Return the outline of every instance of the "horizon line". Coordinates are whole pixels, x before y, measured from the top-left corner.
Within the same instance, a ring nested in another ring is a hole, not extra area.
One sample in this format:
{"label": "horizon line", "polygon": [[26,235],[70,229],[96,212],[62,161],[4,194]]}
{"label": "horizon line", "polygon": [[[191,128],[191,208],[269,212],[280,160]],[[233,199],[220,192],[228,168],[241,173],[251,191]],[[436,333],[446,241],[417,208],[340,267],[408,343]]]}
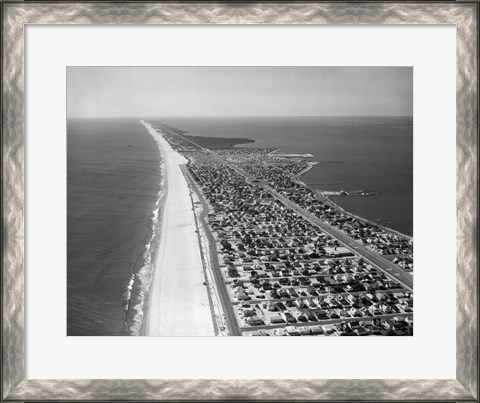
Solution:
{"label": "horizon line", "polygon": [[326,118],[331,117],[396,117],[413,118],[413,114],[409,115],[172,115],[168,116],[164,115],[152,116],[67,116],[67,119],[137,119],[166,118],[279,118],[302,117],[306,118],[311,117],[319,118],[324,117]]}

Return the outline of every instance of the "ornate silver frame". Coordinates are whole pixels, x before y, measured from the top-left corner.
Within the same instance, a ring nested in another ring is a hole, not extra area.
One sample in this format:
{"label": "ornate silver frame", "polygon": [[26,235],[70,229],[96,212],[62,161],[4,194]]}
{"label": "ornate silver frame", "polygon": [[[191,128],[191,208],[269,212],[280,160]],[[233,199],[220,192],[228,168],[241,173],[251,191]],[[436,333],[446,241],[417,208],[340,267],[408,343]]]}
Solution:
{"label": "ornate silver frame", "polygon": [[[477,242],[478,206],[478,37],[479,7],[477,1],[407,2],[314,2],[280,1],[218,3],[194,1],[190,2],[37,2],[7,1],[2,3],[3,66],[2,115],[2,365],[1,401],[112,401],[116,400],[147,401],[262,400],[292,401],[296,400],[325,401],[399,401],[478,401],[478,246]],[[164,24],[445,24],[456,24],[457,55],[457,236],[456,379],[446,380],[144,380],[33,380],[24,378],[24,93],[24,24]]]}

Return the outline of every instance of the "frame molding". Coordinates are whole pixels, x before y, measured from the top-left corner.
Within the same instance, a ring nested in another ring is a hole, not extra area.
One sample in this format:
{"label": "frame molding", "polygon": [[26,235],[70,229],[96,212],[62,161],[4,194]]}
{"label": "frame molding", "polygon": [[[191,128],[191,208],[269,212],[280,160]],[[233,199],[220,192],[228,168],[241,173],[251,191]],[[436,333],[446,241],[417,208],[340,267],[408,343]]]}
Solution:
{"label": "frame molding", "polygon": [[[282,401],[304,400],[317,401],[361,400],[396,401],[478,401],[478,182],[478,39],[479,5],[477,1],[407,2],[331,2],[267,1],[257,2],[203,2],[199,1],[171,2],[86,2],[74,1],[30,2],[6,1],[2,3],[2,118],[2,360],[1,401],[56,401],[75,400],[108,401],[116,400],[139,401],[273,400]],[[457,121],[456,143],[457,173],[457,270],[456,379],[448,380],[148,380],[25,380],[24,375],[24,90],[24,24],[455,24],[457,29],[457,89],[456,93]]]}

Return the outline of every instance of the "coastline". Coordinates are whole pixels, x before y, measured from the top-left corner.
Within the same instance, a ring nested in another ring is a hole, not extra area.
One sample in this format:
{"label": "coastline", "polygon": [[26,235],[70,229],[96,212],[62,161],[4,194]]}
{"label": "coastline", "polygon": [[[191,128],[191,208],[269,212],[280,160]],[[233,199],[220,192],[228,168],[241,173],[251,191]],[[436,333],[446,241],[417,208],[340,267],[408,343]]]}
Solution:
{"label": "coastline", "polygon": [[[307,162],[308,166],[307,168],[298,174],[292,177],[292,181],[293,180],[302,185],[311,189],[316,195],[318,199],[325,202],[329,204],[333,207],[339,210],[343,213],[351,216],[357,219],[362,222],[368,223],[372,225],[375,225],[384,230],[391,233],[407,239],[412,240],[413,236],[408,235],[399,231],[388,227],[377,222],[363,217],[355,214],[347,210],[334,201],[329,197],[322,194],[322,190],[320,189],[310,187],[304,182],[300,179],[319,162],[311,162]],[[362,197],[369,197],[367,196],[359,196]]]}
{"label": "coastline", "polygon": [[151,268],[149,282],[144,292],[146,293],[146,297],[143,302],[142,311],[142,321],[140,325],[140,332],[136,335],[147,336],[146,331],[148,324],[148,314],[150,303],[150,290],[154,275],[158,253],[162,235],[161,230],[163,223],[165,201],[168,190],[168,183],[164,177],[165,173],[165,167],[163,161],[164,157],[161,149],[159,148],[162,161],[162,167],[161,171],[162,179],[161,189],[162,195],[158,201],[157,220],[155,232],[156,240],[155,245],[152,245],[154,251],[152,255],[152,261],[150,262]]}
{"label": "coastline", "polygon": [[165,169],[165,195],[161,209],[159,242],[155,259],[153,273],[149,291],[148,302],[145,307],[144,317],[143,334],[150,336],[214,336],[214,330],[207,290],[203,284],[204,280],[203,266],[197,238],[195,218],[193,212],[187,183],[179,166],[185,162],[184,157],[174,151],[162,135],[155,130],[148,123],[141,121],[143,125],[155,139],[164,157]]}
{"label": "coastline", "polygon": [[[377,117],[353,117],[328,119],[313,117],[307,119],[303,117],[284,118],[261,117],[223,118],[213,117],[167,117],[163,118],[170,125],[196,137],[195,141],[203,137],[213,137],[226,142],[230,139],[244,137],[255,141],[251,144],[236,144],[233,149],[265,149],[280,157],[284,154],[289,155],[314,155],[314,158],[305,157],[304,162],[316,160],[320,164],[342,163],[357,153],[340,154],[336,151],[338,147],[357,147],[364,143],[361,135],[368,134],[367,144],[374,139],[382,139],[385,131],[395,129],[395,138],[411,135],[411,118],[400,118],[401,126],[408,126],[407,130],[399,129],[399,122],[396,118],[393,122],[387,117],[377,119]],[[413,227],[410,221],[411,213],[406,211],[403,201],[399,208],[389,206],[388,197],[399,193],[402,198],[405,192],[400,189],[393,189],[390,195],[385,194],[386,188],[391,187],[391,180],[383,175],[379,176],[378,189],[375,180],[373,184],[363,186],[370,190],[377,190],[382,208],[381,216],[376,216],[375,203],[363,203],[364,199],[357,202],[349,197],[344,209],[350,214],[357,215],[364,220],[370,220],[376,225],[386,225],[389,232],[397,232],[408,237],[413,236]],[[328,180],[322,180],[323,165],[316,168],[308,174],[308,180],[315,184],[308,188],[335,189],[342,189],[342,186],[347,186],[349,190],[359,189],[355,183],[340,184],[334,179],[337,171],[345,173],[344,169],[339,166],[324,166],[330,170]],[[327,142],[321,147],[315,139],[318,127],[325,131]],[[297,144],[296,137],[291,135],[297,130],[305,144]],[[338,133],[340,138],[333,143],[331,133]],[[349,140],[350,136],[342,136],[346,133],[358,133],[359,135]],[[329,186],[320,186],[324,182],[329,182]],[[350,213],[348,209],[355,209],[355,213]],[[365,151],[371,152],[369,146]],[[388,146],[386,150],[393,148]],[[336,202],[342,203],[341,199]]]}
{"label": "coastline", "polygon": [[337,203],[330,198],[331,197],[321,195],[321,189],[313,189],[319,198],[325,202],[332,205],[332,206],[340,211],[353,217],[359,220],[359,221],[368,223],[377,226],[385,231],[412,241],[413,236],[408,235],[397,230],[391,228],[372,220],[356,215],[345,209]]}
{"label": "coastline", "polygon": [[[321,162],[315,161],[306,161],[307,167],[302,171],[295,175],[291,177],[293,181],[312,190],[315,194],[318,199],[328,204],[337,209],[343,213],[353,217],[357,219],[362,222],[368,223],[377,226],[385,231],[412,241],[413,237],[392,228],[386,226],[377,222],[363,217],[355,214],[347,210],[341,206],[329,197],[322,194],[322,189],[315,188],[311,187],[303,181],[302,182],[302,177],[308,173],[314,166]],[[276,149],[269,154],[271,155],[276,155],[277,149]],[[283,157],[282,155],[278,155],[278,157]],[[305,158],[311,158],[309,155]],[[284,155],[289,155],[288,153]]]}

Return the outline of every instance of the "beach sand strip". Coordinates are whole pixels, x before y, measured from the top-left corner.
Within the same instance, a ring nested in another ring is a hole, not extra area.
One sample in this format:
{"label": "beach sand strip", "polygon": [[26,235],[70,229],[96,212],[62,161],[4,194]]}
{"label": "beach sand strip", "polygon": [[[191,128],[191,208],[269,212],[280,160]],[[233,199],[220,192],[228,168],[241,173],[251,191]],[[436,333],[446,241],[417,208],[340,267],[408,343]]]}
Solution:
{"label": "beach sand strip", "polygon": [[164,159],[167,191],[163,202],[160,237],[153,278],[150,290],[146,327],[146,335],[153,336],[215,336],[214,329],[205,280],[194,214],[188,184],[179,166],[186,163],[186,159],[174,150],[161,134],[156,131],[148,123],[141,121],[159,145]]}

